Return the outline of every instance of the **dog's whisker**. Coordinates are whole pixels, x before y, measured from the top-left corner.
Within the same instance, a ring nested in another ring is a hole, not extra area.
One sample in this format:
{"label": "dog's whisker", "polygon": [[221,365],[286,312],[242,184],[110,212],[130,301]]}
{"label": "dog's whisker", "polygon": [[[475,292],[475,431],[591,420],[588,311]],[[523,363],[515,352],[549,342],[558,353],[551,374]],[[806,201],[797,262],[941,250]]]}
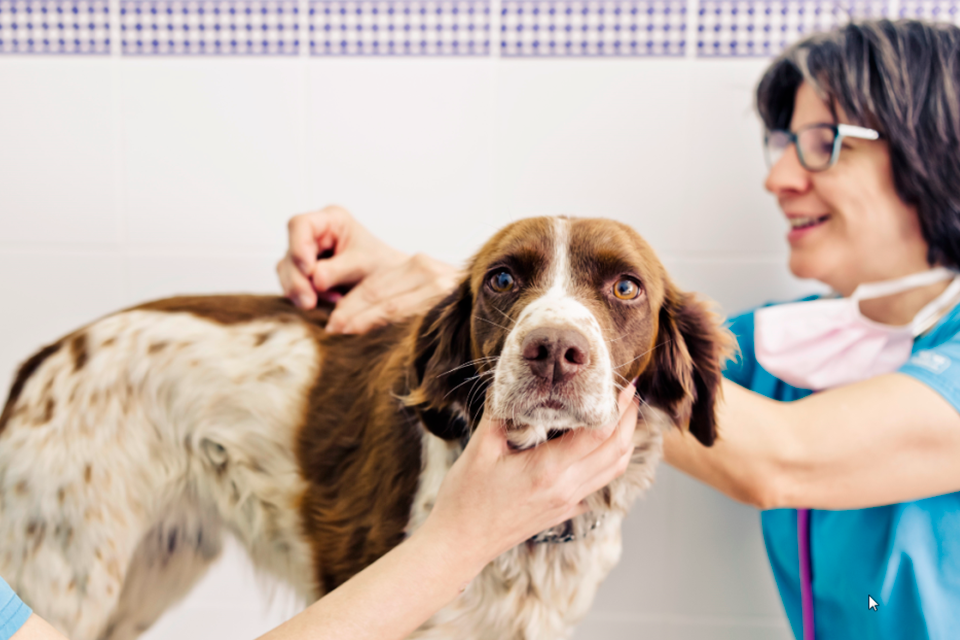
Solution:
{"label": "dog's whisker", "polygon": [[502,325],[485,318],[481,317],[477,315],[472,316],[478,320],[485,322],[509,332],[511,329]]}
{"label": "dog's whisker", "polygon": [[500,356],[487,356],[472,360],[461,365],[438,374],[438,377],[441,377],[464,368],[477,364],[484,364],[498,360],[499,360]]}
{"label": "dog's whisker", "polygon": [[494,309],[502,315],[509,321],[511,325],[515,325],[516,324],[516,320],[498,308],[497,307],[493,307]]}
{"label": "dog's whisker", "polygon": [[622,368],[638,360],[657,348],[661,347],[665,345],[671,341],[668,339],[663,342],[645,351],[636,357],[629,361],[618,366],[612,367],[614,370]]}
{"label": "dog's whisker", "polygon": [[472,376],[466,379],[451,389],[444,395],[442,399],[446,399],[449,395],[464,385],[479,378],[484,375],[483,371],[475,376]]}
{"label": "dog's whisker", "polygon": [[483,372],[477,376],[467,396],[467,404],[468,406],[472,405],[475,395],[479,396],[478,391],[482,389],[485,393],[485,387],[481,386],[485,381],[482,379],[487,375],[494,375],[493,371],[488,372]]}

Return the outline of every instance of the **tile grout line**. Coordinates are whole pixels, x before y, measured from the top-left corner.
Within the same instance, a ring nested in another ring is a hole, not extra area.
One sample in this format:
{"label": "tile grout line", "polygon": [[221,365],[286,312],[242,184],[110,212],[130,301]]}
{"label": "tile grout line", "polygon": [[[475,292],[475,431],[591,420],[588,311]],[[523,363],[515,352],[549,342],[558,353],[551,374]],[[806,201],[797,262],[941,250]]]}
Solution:
{"label": "tile grout line", "polygon": [[487,0],[489,7],[488,30],[488,37],[489,47],[488,56],[495,61],[499,61],[501,57],[501,44],[503,36],[502,31],[502,0]]}
{"label": "tile grout line", "polygon": [[[298,0],[300,38],[299,60],[301,67],[301,83],[303,94],[300,101],[301,117],[301,139],[300,144],[301,166],[301,195],[304,206],[309,206],[309,201],[311,197],[311,183],[312,177],[310,159],[310,121],[311,99],[309,70],[313,35],[310,31],[311,20],[310,15],[310,0]],[[299,211],[290,214],[300,213]]]}
{"label": "tile grout line", "polygon": [[685,44],[686,48],[684,57],[688,60],[695,60],[697,56],[699,36],[698,28],[699,24],[699,6],[700,0],[686,0],[686,8],[687,14],[685,23],[686,25],[686,33]]}
{"label": "tile grout line", "polygon": [[498,163],[497,118],[499,103],[500,81],[500,72],[502,67],[500,46],[501,40],[501,21],[502,0],[488,0],[490,7],[489,28],[488,39],[490,43],[490,49],[488,53],[491,70],[489,85],[489,97],[490,101],[488,105],[489,130],[487,151],[488,161],[488,195],[490,199],[491,206],[498,207],[498,188],[497,169]]}
{"label": "tile grout line", "polygon": [[299,38],[299,47],[298,56],[301,60],[305,59],[309,59],[311,53],[310,48],[310,41],[312,37],[309,30],[310,24],[310,18],[309,14],[310,6],[310,0],[297,0],[299,16],[298,21],[298,27],[300,31]]}
{"label": "tile grout line", "polygon": [[110,14],[110,53],[112,97],[111,104],[113,127],[113,154],[114,208],[117,227],[116,231],[121,265],[121,291],[125,300],[129,298],[132,288],[129,279],[129,251],[128,246],[129,234],[124,203],[124,177],[125,179],[123,144],[125,137],[122,101],[122,30],[121,0],[109,0]]}

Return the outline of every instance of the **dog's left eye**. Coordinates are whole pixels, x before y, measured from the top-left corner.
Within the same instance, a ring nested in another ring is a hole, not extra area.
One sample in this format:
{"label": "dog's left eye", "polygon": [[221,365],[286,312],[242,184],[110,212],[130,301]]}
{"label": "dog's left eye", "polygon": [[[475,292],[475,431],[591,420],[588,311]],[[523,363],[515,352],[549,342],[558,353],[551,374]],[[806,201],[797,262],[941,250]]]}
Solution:
{"label": "dog's left eye", "polygon": [[622,278],[617,281],[613,288],[613,293],[618,299],[625,300],[631,300],[636,298],[639,296],[641,289],[638,283],[632,279],[628,278]]}
{"label": "dog's left eye", "polygon": [[514,288],[515,280],[511,273],[506,270],[499,270],[491,275],[488,280],[490,286],[496,293],[505,293],[510,291]]}

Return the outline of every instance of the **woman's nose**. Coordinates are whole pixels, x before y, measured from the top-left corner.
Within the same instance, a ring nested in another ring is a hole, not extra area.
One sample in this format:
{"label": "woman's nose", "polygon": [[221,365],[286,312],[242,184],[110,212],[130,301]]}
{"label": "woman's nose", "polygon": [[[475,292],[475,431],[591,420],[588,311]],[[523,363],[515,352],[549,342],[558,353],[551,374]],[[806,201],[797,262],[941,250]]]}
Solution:
{"label": "woman's nose", "polygon": [[783,194],[792,192],[803,193],[809,189],[811,184],[811,174],[800,163],[795,144],[791,144],[782,154],[769,170],[764,185],[769,192],[778,197]]}

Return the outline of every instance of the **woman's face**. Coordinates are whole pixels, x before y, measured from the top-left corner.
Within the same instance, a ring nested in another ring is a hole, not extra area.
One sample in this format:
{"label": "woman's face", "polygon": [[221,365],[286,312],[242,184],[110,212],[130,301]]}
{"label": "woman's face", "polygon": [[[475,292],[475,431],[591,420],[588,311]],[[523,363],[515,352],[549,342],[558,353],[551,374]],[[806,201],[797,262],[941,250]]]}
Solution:
{"label": "woman's face", "polygon": [[[837,163],[826,171],[810,172],[801,166],[794,146],[788,149],[771,169],[765,182],[765,188],[777,197],[780,207],[792,226],[787,237],[791,249],[789,267],[796,277],[818,279],[844,295],[849,295],[859,283],[891,279],[929,268],[926,258],[927,244],[922,236],[915,208],[904,203],[895,192],[888,149],[886,142],[844,138]],[[790,129],[795,132],[805,125],[817,123],[837,123],[827,104],[821,100],[810,84],[802,83],[797,91]],[[844,113],[838,109],[838,122],[851,124]]]}

